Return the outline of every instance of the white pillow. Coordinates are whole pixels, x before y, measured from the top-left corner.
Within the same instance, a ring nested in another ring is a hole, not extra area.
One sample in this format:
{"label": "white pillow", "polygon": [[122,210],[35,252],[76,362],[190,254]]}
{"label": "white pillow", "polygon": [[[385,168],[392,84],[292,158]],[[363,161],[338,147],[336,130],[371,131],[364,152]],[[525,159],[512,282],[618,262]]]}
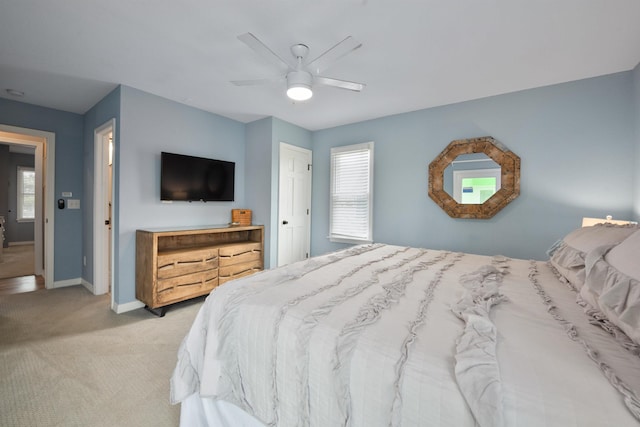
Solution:
{"label": "white pillow", "polygon": [[640,230],[633,233],[619,244],[612,248],[609,253],[605,256],[605,260],[619,271],[634,279],[640,281]]}
{"label": "white pillow", "polygon": [[585,260],[586,254],[598,247],[619,243],[635,232],[639,229],[637,225],[619,225],[605,223],[587,227],[578,228],[567,235],[556,245],[549,251],[550,259],[550,263],[557,269],[560,274],[579,290],[583,286],[585,278]]}
{"label": "white pillow", "polygon": [[603,246],[592,251],[587,255],[585,284],[579,293],[586,302],[594,308],[599,309],[609,320],[629,336],[635,343],[640,344],[640,262],[640,231],[637,231],[618,245]]}

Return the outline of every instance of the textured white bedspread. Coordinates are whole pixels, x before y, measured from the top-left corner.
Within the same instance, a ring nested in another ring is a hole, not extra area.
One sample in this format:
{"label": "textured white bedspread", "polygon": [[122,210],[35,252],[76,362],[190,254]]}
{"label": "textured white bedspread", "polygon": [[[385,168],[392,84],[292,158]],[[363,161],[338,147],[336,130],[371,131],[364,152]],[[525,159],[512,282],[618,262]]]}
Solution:
{"label": "textured white bedspread", "polygon": [[[207,299],[179,351],[177,365],[171,380],[171,402],[178,403],[194,394],[233,403],[266,425],[281,426],[492,426],[639,426],[632,413],[640,387],[640,358],[622,347],[611,335],[591,323],[576,301],[576,293],[558,280],[546,263],[385,245],[359,246],[233,281],[216,288]],[[485,297],[470,296],[469,275],[490,267],[499,272]],[[458,304],[468,298],[463,311]],[[482,335],[480,345],[474,331]]]}

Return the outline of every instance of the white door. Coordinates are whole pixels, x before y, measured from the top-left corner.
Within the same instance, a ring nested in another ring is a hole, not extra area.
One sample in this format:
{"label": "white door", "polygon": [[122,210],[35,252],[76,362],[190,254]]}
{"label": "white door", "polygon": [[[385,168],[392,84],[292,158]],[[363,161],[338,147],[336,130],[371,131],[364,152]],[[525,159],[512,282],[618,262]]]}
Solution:
{"label": "white door", "polygon": [[281,266],[305,259],[309,257],[310,245],[311,174],[312,154],[309,150],[280,142],[279,183],[278,240],[278,256],[277,265]]}
{"label": "white door", "polygon": [[114,295],[112,288],[113,250],[112,246],[113,220],[112,201],[113,181],[113,137],[115,133],[115,118],[111,120],[94,130],[94,249],[93,272],[93,293],[99,295],[111,292],[112,302]]}

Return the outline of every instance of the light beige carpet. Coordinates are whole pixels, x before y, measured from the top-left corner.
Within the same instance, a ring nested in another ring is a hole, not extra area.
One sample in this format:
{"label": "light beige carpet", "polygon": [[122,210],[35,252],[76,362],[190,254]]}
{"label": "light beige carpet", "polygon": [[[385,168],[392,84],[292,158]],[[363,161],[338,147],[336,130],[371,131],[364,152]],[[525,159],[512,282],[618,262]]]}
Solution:
{"label": "light beige carpet", "polygon": [[202,298],[179,304],[169,309],[165,317],[160,318],[142,309],[118,315],[109,309],[110,296],[94,296],[81,285],[0,297],[0,426],[177,426],[179,422],[179,407],[169,404],[169,380],[175,364],[178,347],[186,334],[202,303]]}
{"label": "light beige carpet", "polygon": [[8,247],[3,249],[2,261],[0,261],[0,278],[7,278],[25,276],[34,274],[34,244],[28,245],[17,245]]}

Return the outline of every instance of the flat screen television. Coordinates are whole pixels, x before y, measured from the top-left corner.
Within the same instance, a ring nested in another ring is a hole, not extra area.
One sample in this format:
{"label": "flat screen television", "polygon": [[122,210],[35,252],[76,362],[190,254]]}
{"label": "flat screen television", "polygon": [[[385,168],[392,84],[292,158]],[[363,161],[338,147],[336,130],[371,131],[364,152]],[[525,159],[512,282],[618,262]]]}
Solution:
{"label": "flat screen television", "polygon": [[197,157],[173,153],[161,152],[161,201],[234,201],[235,163],[227,161]]}

